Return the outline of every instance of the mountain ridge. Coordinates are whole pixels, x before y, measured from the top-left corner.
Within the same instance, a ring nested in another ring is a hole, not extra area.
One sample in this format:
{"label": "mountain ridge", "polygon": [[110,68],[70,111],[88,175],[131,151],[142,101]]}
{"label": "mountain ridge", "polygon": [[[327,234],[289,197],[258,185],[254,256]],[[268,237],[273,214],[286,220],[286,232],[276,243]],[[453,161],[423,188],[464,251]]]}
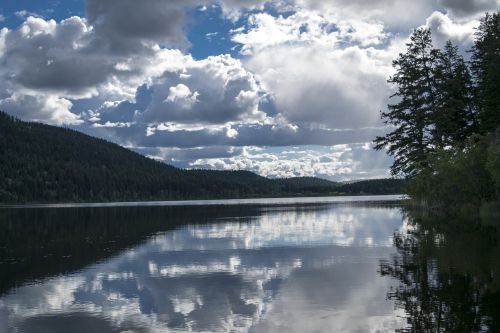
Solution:
{"label": "mountain ridge", "polygon": [[300,177],[281,179],[270,179],[248,171],[190,170],[182,169],[157,161],[105,140],[87,135],[75,130],[33,122],[25,122],[0,111],[0,203],[51,203],[56,202],[127,201],[240,198],[280,196],[351,194],[393,194],[402,192],[403,181],[392,179],[380,184],[386,184],[388,190],[371,188],[370,181],[355,191],[351,186],[313,177]]}

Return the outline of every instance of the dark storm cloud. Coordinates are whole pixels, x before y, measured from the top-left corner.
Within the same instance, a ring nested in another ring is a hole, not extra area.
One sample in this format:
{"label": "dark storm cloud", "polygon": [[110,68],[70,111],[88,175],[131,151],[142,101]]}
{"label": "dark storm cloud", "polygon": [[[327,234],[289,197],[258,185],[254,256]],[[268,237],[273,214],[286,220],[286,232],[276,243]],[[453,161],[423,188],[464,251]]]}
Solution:
{"label": "dark storm cloud", "polygon": [[498,10],[500,7],[500,1],[496,0],[439,0],[439,4],[447,9],[454,15],[460,17],[464,17],[473,15],[481,12]]}
{"label": "dark storm cloud", "polygon": [[132,0],[86,0],[86,17],[94,27],[98,37],[96,41],[102,47],[106,47],[113,51],[122,52],[134,52],[138,41],[159,43],[165,45],[173,45],[184,47],[190,45],[184,31],[186,20],[186,11],[197,6],[216,4],[221,5],[225,11],[236,13],[245,8],[254,8],[263,5],[267,0],[223,0],[219,1],[213,0],[146,0],[142,1]]}
{"label": "dark storm cloud", "polygon": [[135,52],[138,42],[150,42],[186,44],[183,28],[186,8],[196,2],[187,0],[147,0],[139,2],[135,0],[86,0],[86,15],[89,22],[93,26],[98,37],[95,42],[114,51],[121,52]]}

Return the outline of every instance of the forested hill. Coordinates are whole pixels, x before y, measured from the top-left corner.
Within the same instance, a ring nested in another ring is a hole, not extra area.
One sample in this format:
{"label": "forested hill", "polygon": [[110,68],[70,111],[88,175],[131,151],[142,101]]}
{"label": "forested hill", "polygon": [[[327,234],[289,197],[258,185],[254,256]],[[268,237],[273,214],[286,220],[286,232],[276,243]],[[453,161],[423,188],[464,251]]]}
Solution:
{"label": "forested hill", "polygon": [[390,185],[358,188],[352,184],[348,186],[316,178],[268,179],[247,171],[184,170],[150,159],[115,144],[68,129],[36,123],[23,122],[0,111],[0,203],[108,201],[157,200],[230,198],[304,195],[401,193],[402,181],[389,180]]}

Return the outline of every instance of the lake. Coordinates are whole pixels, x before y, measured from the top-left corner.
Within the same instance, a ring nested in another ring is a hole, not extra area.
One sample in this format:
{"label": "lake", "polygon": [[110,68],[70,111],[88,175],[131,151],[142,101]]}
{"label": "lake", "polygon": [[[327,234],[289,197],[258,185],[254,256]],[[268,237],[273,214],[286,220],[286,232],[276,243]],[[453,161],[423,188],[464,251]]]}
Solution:
{"label": "lake", "polygon": [[59,205],[0,208],[0,332],[312,332],[450,332],[487,332],[500,327],[500,273],[498,233],[493,227],[476,225],[463,231],[444,223],[434,226],[436,219],[403,210],[398,196],[369,197],[269,199],[201,202]]}

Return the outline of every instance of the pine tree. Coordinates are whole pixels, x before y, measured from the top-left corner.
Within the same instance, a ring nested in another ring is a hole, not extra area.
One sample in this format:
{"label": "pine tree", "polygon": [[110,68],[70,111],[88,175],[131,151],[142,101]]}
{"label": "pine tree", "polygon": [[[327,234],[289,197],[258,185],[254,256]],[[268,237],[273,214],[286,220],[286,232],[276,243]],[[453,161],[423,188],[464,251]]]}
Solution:
{"label": "pine tree", "polygon": [[412,35],[405,54],[401,54],[393,63],[396,73],[387,81],[396,86],[397,92],[390,97],[396,99],[397,103],[388,105],[388,110],[381,114],[384,123],[396,128],[385,136],[375,138],[375,149],[379,150],[387,148],[389,154],[395,158],[391,171],[393,175],[413,176],[427,166],[427,156],[435,149],[436,141],[440,141],[442,136],[440,127],[432,126],[431,119],[437,103],[436,96],[434,69],[438,53],[432,46],[431,31],[427,29],[416,29]]}
{"label": "pine tree", "polygon": [[440,130],[435,132],[443,136],[435,141],[447,146],[463,143],[469,135],[477,130],[477,119],[476,109],[473,104],[472,83],[471,75],[465,61],[458,51],[458,47],[448,41],[443,51],[439,51],[434,71],[436,98],[436,104],[433,112],[432,123]]}
{"label": "pine tree", "polygon": [[476,37],[474,45],[472,49],[471,67],[476,86],[476,98],[479,108],[479,114],[480,128],[481,132],[486,133],[494,131],[498,127],[500,127],[500,27],[500,12],[492,14],[488,14],[480,20],[481,22],[476,32]]}

